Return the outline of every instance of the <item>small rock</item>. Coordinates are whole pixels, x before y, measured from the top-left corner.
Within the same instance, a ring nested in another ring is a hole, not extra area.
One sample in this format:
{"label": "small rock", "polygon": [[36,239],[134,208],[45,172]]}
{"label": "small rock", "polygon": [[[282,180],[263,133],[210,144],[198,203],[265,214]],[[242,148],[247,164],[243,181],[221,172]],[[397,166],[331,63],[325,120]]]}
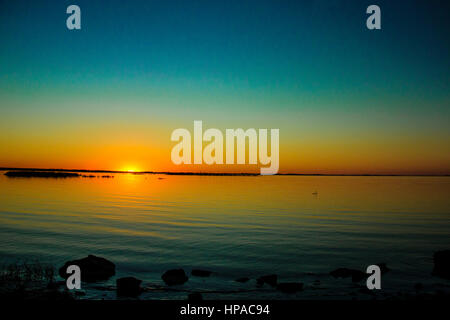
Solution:
{"label": "small rock", "polygon": [[93,282],[105,280],[109,279],[111,276],[115,275],[115,265],[110,261],[104,258],[92,255],[88,255],[88,257],[82,259],[69,261],[64,264],[59,270],[59,274],[62,278],[66,279],[71,275],[66,273],[68,266],[72,265],[76,265],[80,268],[81,272],[81,280],[87,282]]}
{"label": "small rock", "polygon": [[192,276],[203,277],[208,277],[210,276],[212,272],[207,270],[195,269],[193,269],[191,273]]}
{"label": "small rock", "polygon": [[166,284],[170,286],[173,285],[180,285],[185,283],[188,279],[183,269],[173,269],[165,272],[161,277]]}
{"label": "small rock", "polygon": [[265,283],[269,284],[270,286],[275,287],[277,284],[277,275],[273,274],[269,275],[266,275],[258,278],[257,280],[257,284],[261,286],[262,285]]}
{"label": "small rock", "polygon": [[250,279],[247,277],[242,277],[234,280],[237,282],[244,283],[249,281]]}
{"label": "small rock", "polygon": [[142,282],[142,281],[133,277],[125,277],[116,280],[117,291],[117,295],[122,296],[126,296],[135,297],[141,294],[142,290],[143,289],[139,286]]}
{"label": "small rock", "polygon": [[450,279],[450,250],[442,250],[444,251],[439,251],[435,252],[433,258],[434,262],[434,266],[432,274],[439,277],[446,279]]}
{"label": "small rock", "polygon": [[346,278],[350,277],[352,278],[352,282],[359,282],[368,276],[367,275],[367,274],[359,270],[344,268],[339,268],[337,269],[330,272],[330,273],[333,277],[338,278]]}
{"label": "small rock", "polygon": [[202,295],[200,294],[202,293],[190,293],[188,296],[188,300],[191,301],[202,301],[203,299]]}
{"label": "small rock", "polygon": [[277,289],[282,292],[285,293],[295,293],[299,291],[303,290],[303,283],[280,283],[277,285]]}

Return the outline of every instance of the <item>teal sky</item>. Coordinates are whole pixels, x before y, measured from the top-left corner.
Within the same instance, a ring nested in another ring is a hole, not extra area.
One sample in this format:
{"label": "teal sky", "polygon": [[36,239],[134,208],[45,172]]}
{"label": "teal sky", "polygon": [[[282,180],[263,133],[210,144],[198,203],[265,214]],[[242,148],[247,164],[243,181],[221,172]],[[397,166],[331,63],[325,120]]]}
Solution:
{"label": "teal sky", "polygon": [[[75,140],[75,131],[90,130],[94,135],[108,123],[117,123],[116,133],[147,124],[159,134],[168,134],[177,127],[190,127],[197,118],[214,127],[263,127],[280,128],[282,147],[300,149],[316,142],[325,149],[316,151],[324,156],[327,143],[351,149],[345,142],[351,140],[357,150],[368,138],[378,154],[386,154],[406,143],[412,149],[398,155],[406,160],[420,148],[431,156],[417,161],[430,164],[410,167],[422,172],[449,172],[450,112],[450,58],[448,3],[440,1],[377,1],[382,13],[382,30],[370,31],[365,26],[367,6],[373,1],[84,1],[0,1],[0,110],[4,148],[11,148],[6,139],[21,144],[36,137],[31,132],[45,132],[46,141],[60,129],[62,120],[71,128],[67,133],[69,140]],[[82,31],[68,31],[65,25],[66,7],[71,4],[79,4],[82,14]],[[290,152],[288,170],[301,170],[301,153]],[[8,149],[0,160],[0,165],[12,165],[20,159],[9,155],[20,151]],[[383,142],[388,137],[398,142],[384,149]],[[364,162],[371,156],[366,149],[354,152],[365,152]],[[169,138],[159,143],[170,148]],[[400,164],[387,170],[399,170]],[[327,170],[323,164],[318,170]]]}

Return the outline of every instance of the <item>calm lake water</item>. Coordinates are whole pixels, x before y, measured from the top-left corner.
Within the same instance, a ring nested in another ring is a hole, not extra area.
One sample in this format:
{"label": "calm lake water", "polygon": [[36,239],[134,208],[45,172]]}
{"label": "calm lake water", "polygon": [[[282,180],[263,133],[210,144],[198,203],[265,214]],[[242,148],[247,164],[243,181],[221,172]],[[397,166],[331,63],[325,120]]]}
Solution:
{"label": "calm lake water", "polygon": [[[42,178],[9,178],[0,173],[0,258],[2,262],[35,261],[61,266],[65,261],[93,254],[107,258],[116,264],[117,277],[132,275],[145,281],[143,285],[162,284],[161,275],[166,270],[180,267],[189,273],[194,267],[215,272],[210,278],[190,277],[189,282],[177,289],[227,291],[257,289],[254,279],[261,275],[277,273],[280,281],[300,281],[305,283],[305,291],[292,295],[285,295],[267,287],[239,293],[211,293],[203,295],[205,299],[267,298],[271,299],[302,298],[350,299],[356,292],[358,298],[364,296],[350,279],[335,279],[327,274],[340,266],[365,270],[368,265],[384,262],[393,270],[383,276],[380,296],[395,295],[399,292],[414,293],[414,285],[420,281],[430,293],[449,288],[450,282],[431,276],[433,252],[450,248],[450,177],[364,177],[276,176],[233,177],[221,176],[180,176],[117,174],[113,179],[91,178],[48,179]],[[181,291],[146,292],[140,299],[184,299],[188,293]],[[115,292],[97,290],[83,284],[89,298],[116,298]],[[251,281],[243,284],[233,281],[240,277],[251,277]],[[103,285],[114,285],[116,278],[112,278]]]}

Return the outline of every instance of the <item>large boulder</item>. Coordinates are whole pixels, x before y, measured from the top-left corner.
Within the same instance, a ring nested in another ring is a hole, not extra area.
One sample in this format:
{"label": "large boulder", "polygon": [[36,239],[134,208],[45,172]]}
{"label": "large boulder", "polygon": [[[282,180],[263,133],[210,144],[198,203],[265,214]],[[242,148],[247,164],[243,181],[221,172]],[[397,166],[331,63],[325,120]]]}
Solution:
{"label": "large boulder", "polygon": [[117,294],[119,296],[124,296],[135,297],[141,294],[142,293],[142,289],[140,286],[142,282],[142,281],[133,277],[125,277],[116,280]]}
{"label": "large boulder", "polygon": [[180,285],[185,283],[188,279],[183,269],[173,269],[165,272],[161,277],[166,284],[170,286],[173,285]]}
{"label": "large boulder", "polygon": [[450,279],[450,250],[442,250],[444,251],[439,251],[435,252],[433,258],[434,262],[434,266],[432,274],[439,277],[446,279]]}
{"label": "large boulder", "polygon": [[267,275],[259,277],[257,280],[257,284],[260,286],[261,286],[266,283],[273,287],[275,287],[277,284],[277,275],[275,274],[270,274],[272,275]]}
{"label": "large boulder", "polygon": [[104,258],[92,255],[88,255],[88,257],[82,259],[69,261],[64,264],[59,270],[59,274],[62,278],[66,279],[71,275],[66,273],[68,266],[72,265],[76,265],[80,268],[81,272],[81,280],[85,282],[93,282],[106,280],[115,274],[115,265],[110,261]]}

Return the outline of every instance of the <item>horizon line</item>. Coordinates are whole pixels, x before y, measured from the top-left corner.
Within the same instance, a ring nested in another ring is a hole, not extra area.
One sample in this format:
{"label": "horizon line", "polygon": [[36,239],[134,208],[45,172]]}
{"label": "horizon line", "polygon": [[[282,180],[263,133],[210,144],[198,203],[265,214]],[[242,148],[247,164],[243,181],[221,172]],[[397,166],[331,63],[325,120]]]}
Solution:
{"label": "horizon line", "polygon": [[[187,172],[165,171],[132,171],[95,169],[78,169],[34,168],[3,167],[0,167],[1,171],[9,170],[38,171],[68,172],[105,173],[117,173],[140,174],[154,174],[177,175],[191,175],[214,176],[259,176],[262,174],[247,172]],[[387,176],[402,177],[414,176],[421,177],[448,177],[450,174],[372,174],[368,173],[364,174],[353,174],[331,173],[278,173],[274,175],[287,176],[372,176],[389,177]]]}

